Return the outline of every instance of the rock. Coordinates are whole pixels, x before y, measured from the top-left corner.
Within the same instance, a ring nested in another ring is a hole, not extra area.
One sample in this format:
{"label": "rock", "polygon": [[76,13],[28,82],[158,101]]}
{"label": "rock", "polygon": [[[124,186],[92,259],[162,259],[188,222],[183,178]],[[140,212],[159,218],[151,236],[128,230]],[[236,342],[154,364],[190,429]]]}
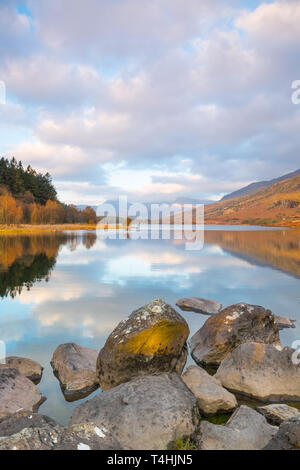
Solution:
{"label": "rock", "polygon": [[54,450],[123,450],[120,444],[111,433],[109,433],[105,427],[100,425],[98,426],[92,423],[85,423],[71,426],[65,430]]}
{"label": "rock", "polygon": [[19,432],[8,437],[0,440],[0,451],[7,450],[53,450],[54,446],[59,442],[60,435],[63,431],[62,427],[58,425],[54,427],[49,425],[41,427],[33,428],[24,428]]}
{"label": "rock", "polygon": [[279,331],[274,319],[274,315],[271,311],[259,306],[254,306],[242,303],[229,307],[208,319],[199,331],[190,339],[191,355],[197,364],[214,365],[218,365],[238,346],[243,343],[254,341],[258,343],[267,343],[280,345]]}
{"label": "rock", "polygon": [[222,308],[222,304],[212,300],[203,299],[201,298],[193,297],[191,298],[184,298],[177,300],[176,304],[181,310],[186,311],[191,311],[197,313],[208,315],[212,315],[216,314],[220,312]]}
{"label": "rock", "polygon": [[234,410],[237,406],[237,401],[235,396],[222,387],[221,383],[216,379],[208,374],[205,370],[197,366],[190,366],[185,372],[181,378],[196,397],[198,406],[201,412],[207,415],[215,414],[223,412],[228,412]]}
{"label": "rock", "polygon": [[120,450],[121,447],[117,440],[107,432],[103,426],[96,426],[91,423],[73,426],[69,428],[63,428],[59,425],[46,424],[38,427],[23,428],[20,432],[0,440],[0,450],[90,450]]}
{"label": "rock", "polygon": [[162,300],[158,299],[133,312],[128,319],[121,322],[110,335],[99,354],[97,364],[97,372],[102,390],[107,390],[122,383],[129,381],[134,377],[153,373],[176,372],[180,375],[185,365],[187,357],[187,348],[186,343],[189,333],[189,329],[185,320],[169,305]]}
{"label": "rock", "polygon": [[222,384],[227,389],[247,395],[266,402],[271,402],[300,401],[300,365],[294,364],[292,356],[295,350],[288,348],[278,348],[272,345],[259,343],[245,343],[236,348],[230,356],[222,362],[215,376]]}
{"label": "rock", "polygon": [[37,411],[39,407],[45,400],[38,388],[28,379],[15,369],[5,368],[0,370],[0,419],[10,414],[15,413],[22,409],[30,411]]}
{"label": "rock", "polygon": [[257,408],[257,411],[263,415],[264,415],[268,422],[273,425],[278,426],[285,421],[290,419],[294,417],[300,417],[300,411],[293,407],[289,406],[285,404],[273,404]]}
{"label": "rock", "polygon": [[269,442],[265,448],[265,450],[300,450],[300,417],[294,417],[289,420],[285,421],[281,424],[277,433],[270,442]]}
{"label": "rock", "polygon": [[0,437],[4,437],[10,436],[19,432],[25,428],[32,428],[50,426],[54,427],[58,424],[53,420],[46,416],[28,411],[23,410],[16,413],[6,416],[0,420]]}
{"label": "rock", "polygon": [[165,373],[157,375],[147,375],[139,377],[99,394],[76,408],[72,416],[70,424],[92,422],[99,426],[104,426],[121,444],[124,449],[131,450],[146,450],[167,449],[168,444],[176,438],[189,436],[196,431],[200,416],[195,397],[176,373],[169,374]]}
{"label": "rock", "polygon": [[222,426],[213,424],[203,420],[200,425],[200,430],[198,440],[198,446],[200,450],[260,450],[267,446],[279,428],[269,425],[264,417],[252,409],[246,406],[240,406],[234,413],[226,425]]}
{"label": "rock", "polygon": [[96,365],[98,354],[96,350],[80,346],[74,343],[67,343],[59,346],[55,351],[52,358],[51,363],[54,372],[61,384],[64,395],[68,401],[72,401],[86,397],[99,387],[99,383],[96,374]]}
{"label": "rock", "polygon": [[5,359],[5,364],[0,364],[0,369],[8,368],[12,368],[16,369],[23,375],[33,382],[33,383],[38,384],[42,377],[43,371],[43,367],[37,362],[27,358],[17,357],[12,356]]}
{"label": "rock", "polygon": [[295,322],[297,321],[295,320],[284,317],[276,315],[275,316],[275,322],[278,327],[279,330],[290,328],[296,328]]}

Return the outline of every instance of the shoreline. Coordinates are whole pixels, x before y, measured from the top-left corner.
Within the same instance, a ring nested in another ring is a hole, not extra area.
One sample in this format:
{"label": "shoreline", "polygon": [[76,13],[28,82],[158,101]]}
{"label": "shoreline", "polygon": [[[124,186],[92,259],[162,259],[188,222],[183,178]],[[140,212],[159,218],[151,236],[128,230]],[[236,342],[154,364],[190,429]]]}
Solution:
{"label": "shoreline", "polygon": [[4,225],[0,225],[0,234],[30,233],[48,232],[69,231],[67,230],[75,231],[82,230],[91,231],[95,231],[97,227],[95,224],[62,224],[48,225],[50,224],[44,225],[31,225],[21,224],[19,225],[9,225],[11,226]]}
{"label": "shoreline", "polygon": [[[97,231],[97,224],[59,224],[51,225],[47,224],[43,225],[31,225],[21,224],[19,225],[0,225],[0,235],[21,234],[39,233],[43,233],[48,232],[48,233],[69,231],[77,231],[81,230],[86,231]],[[300,229],[300,223],[296,225],[292,223],[287,223],[284,225],[258,225],[262,228],[275,228],[284,230],[285,229]],[[219,223],[209,221],[204,225],[227,226],[237,226],[250,227],[253,225],[247,224],[236,224],[223,222]],[[104,229],[123,229],[126,228],[122,225],[107,224]]]}
{"label": "shoreline", "polygon": [[[97,231],[97,224],[57,224],[51,225],[47,224],[43,225],[31,225],[21,224],[19,225],[9,225],[11,226],[4,225],[0,225],[0,235],[7,234],[37,233],[43,233],[47,232],[51,233],[56,232],[73,231],[77,231],[81,230],[86,231]],[[110,224],[105,226],[105,229],[121,229],[124,227],[121,225],[116,225]]]}

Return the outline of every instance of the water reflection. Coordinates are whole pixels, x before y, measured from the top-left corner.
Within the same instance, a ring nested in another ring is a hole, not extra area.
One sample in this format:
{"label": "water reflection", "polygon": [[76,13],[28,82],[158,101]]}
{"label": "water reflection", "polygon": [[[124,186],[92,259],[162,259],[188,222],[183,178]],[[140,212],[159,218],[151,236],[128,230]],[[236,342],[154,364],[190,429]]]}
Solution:
{"label": "water reflection", "polygon": [[[298,318],[297,328],[281,332],[282,342],[287,345],[300,338],[299,293],[299,262],[300,258],[299,233],[294,231],[258,231],[252,232],[210,231],[205,233],[205,247],[199,252],[186,252],[184,240],[103,240],[91,232],[8,237],[0,237],[0,291],[3,298],[0,302],[0,339],[5,341],[8,354],[28,357],[39,361],[46,368],[39,388],[48,398],[40,410],[65,424],[76,403],[67,403],[53,374],[49,363],[53,352],[60,343],[76,342],[84,346],[100,349],[113,328],[134,309],[158,297],[162,298],[174,306],[179,297],[199,296],[218,300],[225,306],[241,301],[263,305],[278,314]],[[188,322],[192,335],[206,321],[207,317],[189,312],[181,312]]]}
{"label": "water reflection", "polygon": [[300,232],[297,230],[283,230],[275,231],[242,231],[238,232],[224,231],[206,231],[205,238],[206,243],[218,245],[221,248],[250,261],[272,266],[285,271],[300,278]]}
{"label": "water reflection", "polygon": [[[77,233],[69,234],[60,233],[58,234],[43,234],[23,236],[17,235],[4,236],[0,237],[0,297],[10,296],[13,298],[21,294],[24,287],[28,292],[34,284],[43,280],[48,282],[52,271],[55,265],[58,253],[61,246],[68,245],[71,251],[75,251],[80,243],[80,238]],[[84,233],[82,237],[82,243],[88,250],[96,243],[96,233]]]}

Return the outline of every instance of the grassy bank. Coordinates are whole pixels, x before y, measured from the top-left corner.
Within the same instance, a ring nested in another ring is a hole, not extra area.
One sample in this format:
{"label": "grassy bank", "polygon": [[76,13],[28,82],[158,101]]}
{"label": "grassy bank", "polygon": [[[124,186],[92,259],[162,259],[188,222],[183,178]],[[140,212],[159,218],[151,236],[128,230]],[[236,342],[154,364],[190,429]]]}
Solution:
{"label": "grassy bank", "polygon": [[95,224],[61,224],[57,225],[8,225],[10,226],[4,225],[0,225],[0,234],[29,233],[47,232],[68,231],[75,231],[82,230],[95,231],[98,225]]}
{"label": "grassy bank", "polygon": [[[84,230],[87,231],[95,231],[99,227],[95,224],[68,224],[46,225],[23,225],[0,225],[0,235],[7,234],[21,234],[51,232],[74,231]],[[103,225],[102,229],[122,229],[127,227],[120,224],[109,224],[107,225]]]}

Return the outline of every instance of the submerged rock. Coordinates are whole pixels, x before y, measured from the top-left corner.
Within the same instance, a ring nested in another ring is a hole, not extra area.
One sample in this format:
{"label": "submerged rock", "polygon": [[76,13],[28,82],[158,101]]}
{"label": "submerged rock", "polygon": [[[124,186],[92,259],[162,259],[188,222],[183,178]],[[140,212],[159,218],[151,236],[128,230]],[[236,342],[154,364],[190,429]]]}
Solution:
{"label": "submerged rock", "polygon": [[263,415],[264,415],[268,422],[271,424],[278,426],[285,421],[295,417],[300,417],[300,411],[293,407],[289,406],[285,404],[273,404],[257,408],[257,411]]}
{"label": "submerged rock", "polygon": [[231,355],[223,361],[218,370],[215,377],[228,389],[264,401],[274,402],[295,401],[300,401],[300,366],[293,363],[293,357],[294,350],[290,348],[280,348],[273,345],[252,342],[241,345],[233,351]]}
{"label": "submerged rock", "polygon": [[204,299],[196,297],[190,298],[184,298],[177,300],[176,304],[181,310],[186,311],[191,311],[197,313],[208,315],[212,315],[216,314],[220,312],[222,308],[222,304],[218,302],[212,300]]}
{"label": "submerged rock", "polygon": [[273,438],[268,444],[264,450],[300,450],[300,417],[294,417],[289,420],[285,421],[281,424],[277,433]]}
{"label": "submerged rock", "polygon": [[83,398],[87,396],[98,388],[99,386],[98,380],[96,374],[96,364],[98,355],[98,351],[96,350],[80,346],[74,343],[67,343],[59,346],[55,351],[52,358],[51,363],[54,372],[61,384],[64,395],[68,401],[72,401]]}
{"label": "submerged rock", "polygon": [[0,364],[0,369],[8,368],[12,368],[16,369],[23,375],[33,382],[33,383],[38,384],[42,377],[43,371],[43,367],[37,362],[27,358],[11,356],[6,358],[4,364]]}
{"label": "submerged rock", "polygon": [[200,450],[260,450],[267,446],[276,433],[278,428],[269,425],[264,417],[252,409],[246,406],[240,406],[234,413],[226,425],[222,426],[213,424],[203,420],[200,425],[200,430],[198,438],[198,446]]}
{"label": "submerged rock", "polygon": [[41,425],[37,427],[24,428],[19,432],[4,439],[0,439],[0,450],[65,450],[120,450],[121,446],[115,438],[107,432],[103,426],[97,426],[91,423],[78,425],[68,428],[64,428],[56,423],[46,424],[40,423]]}
{"label": "submerged rock", "polygon": [[157,375],[147,375],[139,377],[99,394],[76,408],[72,416],[70,424],[92,422],[99,426],[103,426],[116,437],[124,449],[131,450],[144,450],[167,449],[168,444],[178,437],[190,436],[196,431],[200,416],[195,397],[176,373],[170,374],[165,373]]}
{"label": "submerged rock", "polygon": [[203,369],[197,366],[190,366],[185,372],[181,378],[196,397],[198,406],[201,412],[206,415],[210,415],[234,410],[237,406],[237,401],[234,395],[227,391],[218,380],[211,376]]}
{"label": "submerged rock", "polygon": [[199,331],[190,339],[191,355],[197,364],[214,365],[218,365],[238,346],[243,343],[254,341],[258,343],[264,343],[280,345],[279,329],[275,323],[275,318],[271,311],[259,306],[254,306],[243,303],[240,303],[229,307],[208,319]]}
{"label": "submerged rock", "polygon": [[39,407],[45,400],[40,391],[32,382],[15,369],[5,368],[0,370],[0,419],[10,414],[15,413],[22,409],[30,411],[37,411]]}
{"label": "submerged rock", "polygon": [[133,312],[127,320],[121,322],[110,335],[99,354],[97,364],[97,373],[102,390],[107,390],[122,383],[126,382],[137,376],[154,373],[170,372],[174,371],[181,374],[187,360],[187,348],[186,343],[189,333],[189,329],[185,320],[169,305],[162,300],[158,299]]}

